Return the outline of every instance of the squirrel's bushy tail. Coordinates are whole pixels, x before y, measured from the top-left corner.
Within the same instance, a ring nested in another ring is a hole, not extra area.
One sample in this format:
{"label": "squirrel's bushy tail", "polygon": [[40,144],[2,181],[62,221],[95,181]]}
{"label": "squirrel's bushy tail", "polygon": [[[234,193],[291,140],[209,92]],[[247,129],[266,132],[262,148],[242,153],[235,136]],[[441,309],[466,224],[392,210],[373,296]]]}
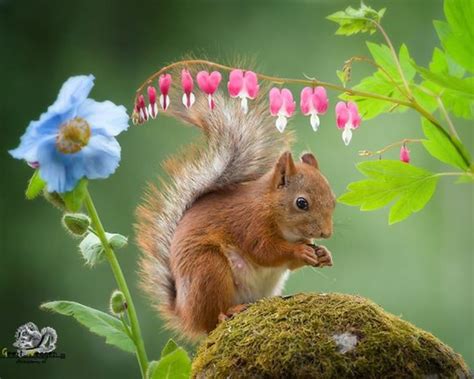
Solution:
{"label": "squirrel's bushy tail", "polygon": [[[224,78],[220,85],[221,89],[215,95],[215,108],[210,111],[206,96],[195,87],[196,102],[188,111],[181,102],[182,93],[177,84],[170,91],[171,103],[167,113],[182,121],[200,128],[204,135],[204,143],[186,147],[184,151],[169,159],[163,165],[169,177],[166,183],[162,181],[159,188],[150,184],[143,203],[138,207],[136,228],[138,244],[142,251],[140,263],[142,288],[146,291],[167,322],[168,326],[177,328],[179,324],[173,322],[176,316],[174,310],[176,293],[175,282],[169,265],[170,246],[175,230],[185,211],[202,195],[228,185],[256,179],[271,169],[283,150],[288,147],[289,134],[283,135],[275,128],[275,119],[271,117],[266,99],[266,91],[261,90],[258,98],[249,102],[249,111],[245,115],[241,108],[240,99],[231,98],[223,88],[227,88]],[[170,72],[175,82],[179,81],[181,72]],[[194,78],[198,70],[191,72]]]}

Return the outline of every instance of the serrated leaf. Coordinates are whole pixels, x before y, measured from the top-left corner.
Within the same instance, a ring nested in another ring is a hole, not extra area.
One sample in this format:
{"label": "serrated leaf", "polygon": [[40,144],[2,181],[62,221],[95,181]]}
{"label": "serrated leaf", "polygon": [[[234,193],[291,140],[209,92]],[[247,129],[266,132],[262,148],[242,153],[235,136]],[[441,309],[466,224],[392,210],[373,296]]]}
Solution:
{"label": "serrated leaf", "polygon": [[[95,233],[89,232],[81,242],[79,245],[79,249],[83,257],[88,265],[93,266],[102,261],[104,253],[104,248],[99,238]],[[109,243],[112,248],[117,249],[124,247],[128,243],[128,239],[124,236],[119,234],[111,233],[105,233],[106,237]]]}
{"label": "serrated leaf", "polygon": [[371,34],[376,31],[376,27],[373,21],[379,23],[385,12],[385,8],[377,11],[370,7],[369,7],[362,3],[360,8],[356,9],[351,7],[346,8],[344,11],[339,11],[327,16],[327,19],[337,23],[339,27],[335,34],[342,35],[349,35],[367,32]]}
{"label": "serrated leaf", "polygon": [[79,303],[68,301],[52,301],[41,305],[42,310],[47,310],[64,315],[74,317],[80,323],[86,327],[92,332],[100,336],[105,337],[105,342],[127,352],[135,353],[135,347],[134,343],[127,334],[120,320],[106,313],[86,306]]}
{"label": "serrated leaf", "polygon": [[455,61],[474,74],[474,46],[474,2],[471,0],[445,0],[444,5],[444,11],[447,23],[439,22],[435,22],[435,26],[444,49]]}
{"label": "serrated leaf", "polygon": [[[474,99],[464,96],[462,92],[450,89],[445,87],[438,82],[434,82],[429,80],[426,80],[420,85],[436,95],[440,97],[446,109],[458,117],[469,119],[474,119]],[[444,75],[448,78],[453,77],[460,78],[464,75],[465,70],[454,62],[441,50],[436,48],[433,53],[433,56],[429,66],[429,71],[435,74]],[[426,109],[431,112],[439,107],[436,97],[430,96],[423,93],[419,87],[414,87],[413,93],[418,102]],[[468,85],[474,80],[471,78],[466,78]]]}
{"label": "serrated leaf", "polygon": [[150,379],[189,379],[191,372],[191,361],[188,355],[184,349],[178,347],[178,348],[161,358],[158,362],[154,361],[150,366],[148,373]]}
{"label": "serrated leaf", "polygon": [[66,205],[67,209],[72,212],[77,212],[81,209],[83,202],[85,198],[87,187],[88,182],[86,178],[81,179],[73,190],[65,193],[62,196]]}
{"label": "serrated leaf", "polygon": [[174,341],[173,339],[169,339],[165,346],[164,347],[161,352],[161,358],[171,353],[177,349],[178,347],[178,346]]}
{"label": "serrated leaf", "polygon": [[369,178],[361,181],[350,183],[348,186],[348,191],[339,197],[338,201],[345,204],[353,206],[359,206],[361,210],[373,210],[381,208],[393,202],[389,219],[390,224],[401,221],[413,213],[422,209],[433,195],[438,179],[434,174],[426,170],[400,161],[384,160],[362,162],[356,166],[363,174]]}
{"label": "serrated leaf", "polygon": [[28,185],[25,193],[27,200],[31,200],[37,197],[42,191],[46,184],[46,182],[42,179],[41,178],[39,174],[39,169],[37,169],[33,174],[28,183]]}
{"label": "serrated leaf", "polygon": [[[401,77],[397,67],[396,63],[388,46],[384,44],[379,45],[371,42],[367,42],[367,45],[372,56],[375,62],[386,70],[395,81],[401,81]],[[413,79],[415,75],[416,71],[411,65],[411,58],[409,54],[408,49],[405,44],[401,45],[398,55],[399,62],[405,77],[408,82]]]}
{"label": "serrated leaf", "polygon": [[469,170],[469,165],[453,144],[451,138],[437,128],[426,119],[422,119],[422,126],[424,134],[427,140],[423,141],[422,143],[426,150],[434,157],[441,161],[464,171]]}
{"label": "serrated leaf", "polygon": [[416,65],[416,63],[412,61],[413,66],[420,74],[424,79],[431,81],[443,87],[459,93],[460,96],[466,97],[470,99],[474,99],[474,82],[473,78],[468,78],[462,79],[446,73],[437,72],[433,72],[423,67]]}
{"label": "serrated leaf", "polygon": [[[365,78],[357,85],[352,88],[354,90],[382,95],[388,97],[398,100],[406,99],[404,92],[404,84],[393,58],[389,48],[385,45],[380,45],[368,42],[367,45],[375,62],[385,70],[389,75],[391,79],[388,78],[386,73],[378,70],[371,76]],[[367,120],[375,117],[382,113],[391,112],[403,112],[409,109],[405,106],[399,106],[389,101],[357,96],[351,96],[347,94],[342,94],[340,98],[347,101],[348,100],[356,101],[363,119]],[[410,84],[415,76],[415,71],[410,63],[411,59],[407,47],[402,45],[399,52],[399,59],[405,77]]]}

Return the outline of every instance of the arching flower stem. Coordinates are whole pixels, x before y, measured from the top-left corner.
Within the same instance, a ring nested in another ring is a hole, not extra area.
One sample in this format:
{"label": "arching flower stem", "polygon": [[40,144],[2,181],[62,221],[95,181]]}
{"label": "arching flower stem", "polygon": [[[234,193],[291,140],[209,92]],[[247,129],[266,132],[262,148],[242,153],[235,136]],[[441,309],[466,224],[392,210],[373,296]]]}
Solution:
{"label": "arching flower stem", "polygon": [[[441,132],[448,138],[453,146],[463,158],[466,163],[470,166],[471,162],[456,142],[455,137],[451,135],[433,115],[419,104],[413,97],[407,82],[405,87],[407,92],[407,99],[397,99],[374,93],[356,90],[339,85],[314,79],[299,79],[279,77],[264,74],[256,72],[257,76],[260,80],[265,80],[277,85],[292,84],[297,84],[305,86],[320,86],[353,96],[369,98],[385,101],[402,106],[406,106],[415,110],[429,121]],[[164,67],[147,78],[137,90],[135,95],[134,104],[146,87],[162,74],[177,67],[188,68],[194,65],[204,65],[225,71],[231,71],[237,68],[206,60],[196,59],[178,61]],[[395,52],[394,59],[401,76],[404,83],[406,82],[404,75]],[[377,27],[388,41],[389,46],[394,54],[393,46],[379,23]]]}

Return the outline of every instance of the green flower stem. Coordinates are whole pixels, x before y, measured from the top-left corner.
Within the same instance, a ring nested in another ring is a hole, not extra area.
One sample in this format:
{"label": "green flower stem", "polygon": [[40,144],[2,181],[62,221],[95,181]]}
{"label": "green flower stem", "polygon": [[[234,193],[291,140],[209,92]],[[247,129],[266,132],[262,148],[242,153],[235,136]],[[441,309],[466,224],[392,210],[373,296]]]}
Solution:
{"label": "green flower stem", "polygon": [[394,148],[405,144],[414,143],[420,143],[424,140],[422,139],[418,139],[406,138],[402,140],[395,142],[380,149],[376,151],[364,150],[360,150],[359,152],[359,156],[369,157],[374,156],[381,155],[386,152]]}
{"label": "green flower stem", "polygon": [[118,286],[124,295],[127,303],[127,312],[130,323],[131,331],[136,348],[136,353],[143,379],[146,378],[146,373],[148,364],[148,360],[145,349],[135,308],[132,298],[122,271],[114,252],[108,241],[102,224],[92,199],[88,190],[86,188],[85,193],[86,193],[84,201],[93,226],[104,248],[105,255],[109,263]]}

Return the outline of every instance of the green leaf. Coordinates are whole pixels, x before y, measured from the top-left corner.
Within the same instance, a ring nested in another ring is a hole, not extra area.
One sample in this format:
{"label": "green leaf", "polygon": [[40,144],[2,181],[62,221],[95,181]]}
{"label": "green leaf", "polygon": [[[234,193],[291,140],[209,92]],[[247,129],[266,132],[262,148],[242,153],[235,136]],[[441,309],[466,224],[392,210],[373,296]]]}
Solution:
{"label": "green leaf", "polygon": [[351,7],[346,8],[344,11],[339,11],[327,16],[327,19],[336,23],[340,26],[339,27],[335,34],[342,35],[349,35],[367,32],[371,34],[376,31],[376,26],[373,21],[379,23],[385,12],[385,8],[378,11],[361,3],[361,6],[358,10]]}
{"label": "green leaf", "polygon": [[470,183],[474,183],[474,174],[472,173],[468,173],[461,175],[455,183],[457,184]]}
{"label": "green leaf", "polygon": [[177,349],[178,347],[178,346],[174,341],[173,339],[169,339],[165,346],[164,347],[161,352],[161,358],[171,353]]}
{"label": "green leaf", "polygon": [[[420,85],[427,89],[436,96],[440,97],[446,109],[458,117],[469,119],[474,119],[474,100],[468,96],[464,96],[462,92],[444,87],[439,81],[435,81],[426,80]],[[433,57],[429,66],[429,70],[434,74],[440,75],[442,80],[449,80],[450,77],[461,78],[464,74],[465,70],[454,62],[442,51],[436,48],[433,53]],[[429,111],[432,112],[439,107],[436,97],[425,94],[419,87],[414,87],[413,92],[415,97],[420,104]],[[473,78],[462,79],[469,85],[472,83]]]}
{"label": "green leaf", "polygon": [[86,178],[81,179],[73,190],[63,194],[63,198],[65,202],[67,209],[72,212],[77,212],[81,209],[86,193],[88,182]]}
{"label": "green leaf", "polygon": [[468,171],[469,166],[465,161],[463,157],[453,144],[451,138],[445,133],[441,131],[427,120],[422,118],[422,124],[424,135],[428,139],[422,142],[426,150],[434,157],[443,162],[455,167],[459,168],[464,171]]}
{"label": "green leaf", "polygon": [[[79,249],[83,257],[88,265],[93,266],[102,261],[104,253],[104,248],[99,238],[95,233],[89,232],[79,245]],[[119,234],[110,233],[106,233],[106,237],[109,243],[112,248],[116,249],[124,247],[128,243],[128,239],[124,236]]]}
{"label": "green leaf", "polygon": [[470,99],[474,99],[474,78],[471,77],[463,79],[456,77],[447,73],[439,73],[433,72],[423,67],[417,65],[412,61],[413,66],[421,75],[425,79],[433,82],[443,87],[459,93],[460,96],[466,97]]}
{"label": "green leaf", "polygon": [[393,202],[389,218],[389,225],[401,221],[424,207],[434,193],[438,181],[438,177],[428,171],[403,162],[390,160],[379,160],[377,161],[363,162],[358,164],[357,167],[368,179],[348,184],[348,191],[339,197],[338,201],[344,204],[355,206],[359,206],[361,210],[373,210],[381,208]]}
{"label": "green leaf", "polygon": [[148,379],[189,379],[191,372],[191,361],[188,355],[184,349],[179,347],[161,358],[158,362],[152,361],[147,372]]}
{"label": "green leaf", "polygon": [[[402,85],[400,74],[391,52],[388,46],[383,44],[379,45],[371,42],[367,42],[367,45],[372,56],[375,62],[386,70],[397,83],[399,80]],[[408,49],[405,44],[401,45],[398,56],[402,70],[407,81],[411,81],[414,77],[416,73],[415,69],[411,65],[412,60],[409,54]]]}
{"label": "green leaf", "polygon": [[39,174],[39,169],[37,169],[32,176],[29,181],[28,184],[25,194],[27,199],[31,200],[37,197],[42,191],[46,184],[46,182],[42,179],[41,178]]}
{"label": "green leaf", "polygon": [[106,313],[83,305],[75,302],[67,301],[52,301],[41,305],[42,310],[47,310],[64,315],[73,317],[80,323],[86,327],[92,332],[100,336],[105,337],[106,343],[113,345],[127,352],[135,353],[135,347],[134,343],[127,334],[121,321],[118,319]]}
{"label": "green leaf", "polygon": [[154,371],[155,371],[158,364],[158,361],[154,360],[150,362],[149,362],[146,374],[146,378],[148,379],[152,379]]}
{"label": "green leaf", "polygon": [[[385,45],[380,45],[368,42],[367,45],[375,62],[380,66],[384,68],[385,72],[378,70],[371,76],[365,78],[357,85],[353,87],[354,90],[382,95],[388,97],[398,100],[406,99],[404,92],[404,84],[392,56],[390,49]],[[343,94],[339,97],[344,100],[351,100],[357,102],[362,117],[366,120],[373,118],[379,115],[390,111],[403,112],[409,109],[405,106],[395,106],[395,104],[389,101],[357,96],[352,96],[347,94]],[[399,60],[407,82],[411,84],[416,72],[411,65],[411,59],[407,47],[402,45],[399,52]],[[387,78],[387,72],[390,78]]]}
{"label": "green leaf", "polygon": [[435,27],[442,44],[447,54],[453,58],[458,63],[472,73],[474,73],[474,22],[474,2],[471,0],[444,0],[444,12],[448,23],[440,22],[435,22]]}

